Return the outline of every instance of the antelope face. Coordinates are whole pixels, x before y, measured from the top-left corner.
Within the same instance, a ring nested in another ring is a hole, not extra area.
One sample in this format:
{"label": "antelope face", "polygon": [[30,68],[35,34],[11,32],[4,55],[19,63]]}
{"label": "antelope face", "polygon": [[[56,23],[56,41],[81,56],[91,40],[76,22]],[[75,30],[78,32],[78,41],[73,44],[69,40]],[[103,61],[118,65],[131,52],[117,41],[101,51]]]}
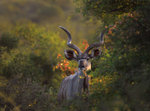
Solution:
{"label": "antelope face", "polygon": [[[79,69],[84,70],[86,71],[91,69],[91,62],[88,60],[94,58],[100,55],[101,53],[101,51],[96,47],[100,47],[103,43],[103,37],[104,33],[106,30],[103,31],[100,36],[100,42],[92,44],[85,50],[86,51],[82,53],[78,47],[76,45],[72,44],[71,43],[72,40],[71,35],[68,30],[61,26],[59,27],[62,29],[67,33],[68,37],[68,41],[67,43],[68,47],[69,47],[75,50],[72,50],[68,49],[64,51],[65,55],[65,57],[69,60],[75,60],[79,63],[78,64]],[[91,53],[88,52],[92,51],[91,52]]]}
{"label": "antelope face", "polygon": [[65,56],[68,60],[74,60],[78,62],[78,68],[82,70],[86,71],[91,69],[91,64],[90,59],[94,58],[100,55],[101,54],[99,50],[100,49],[94,49],[90,52],[92,53],[88,53],[85,51],[84,53],[80,53],[80,54],[75,53],[75,51],[73,50],[67,49],[69,50],[65,50],[65,52],[64,50]]}
{"label": "antelope face", "polygon": [[91,62],[87,59],[81,59],[78,61],[78,65],[79,69],[84,70],[84,71],[91,70]]}

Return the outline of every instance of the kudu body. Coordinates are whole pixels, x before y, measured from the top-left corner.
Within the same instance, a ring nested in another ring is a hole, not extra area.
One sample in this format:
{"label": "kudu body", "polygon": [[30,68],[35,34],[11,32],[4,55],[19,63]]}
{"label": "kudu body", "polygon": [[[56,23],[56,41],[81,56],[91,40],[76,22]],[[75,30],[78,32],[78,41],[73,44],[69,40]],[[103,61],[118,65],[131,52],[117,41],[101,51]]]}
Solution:
{"label": "kudu body", "polygon": [[[84,91],[86,90],[88,94],[89,86],[89,78],[87,74],[86,75],[86,71],[91,69],[91,61],[90,63],[89,59],[99,56],[101,53],[101,51],[96,47],[100,47],[103,43],[103,37],[104,33],[106,30],[103,31],[100,36],[100,41],[97,43],[92,44],[86,49],[84,53],[81,52],[79,48],[75,45],[71,43],[72,40],[71,35],[68,30],[61,26],[59,27],[66,32],[68,36],[68,41],[67,43],[68,47],[73,48],[77,53],[77,54],[72,50],[69,49],[64,51],[65,55],[65,57],[69,60],[76,60],[78,63],[78,71],[76,71],[74,75],[71,75],[64,78],[61,84],[58,94],[58,100],[61,101],[65,99],[66,100],[71,100],[73,99],[82,93],[82,91]],[[91,50],[91,53],[88,52]]]}

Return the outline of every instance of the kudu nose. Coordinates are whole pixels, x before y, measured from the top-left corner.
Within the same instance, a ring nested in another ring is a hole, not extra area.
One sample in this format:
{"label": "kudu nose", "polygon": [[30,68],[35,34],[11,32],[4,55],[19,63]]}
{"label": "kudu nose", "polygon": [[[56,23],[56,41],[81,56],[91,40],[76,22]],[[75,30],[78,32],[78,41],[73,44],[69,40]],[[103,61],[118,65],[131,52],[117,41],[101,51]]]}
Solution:
{"label": "kudu nose", "polygon": [[79,67],[82,68],[84,68],[85,67],[84,62],[85,61],[80,61],[79,63]]}

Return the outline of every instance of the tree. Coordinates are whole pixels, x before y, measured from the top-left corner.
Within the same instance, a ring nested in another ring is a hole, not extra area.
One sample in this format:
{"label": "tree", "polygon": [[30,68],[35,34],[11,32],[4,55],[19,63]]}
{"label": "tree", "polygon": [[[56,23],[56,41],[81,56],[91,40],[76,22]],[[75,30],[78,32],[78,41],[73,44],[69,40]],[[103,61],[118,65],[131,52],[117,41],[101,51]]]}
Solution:
{"label": "tree", "polygon": [[105,42],[106,43],[105,48],[105,52],[103,52],[103,56],[95,62],[100,61],[94,65],[96,65],[93,72],[91,72],[97,82],[94,82],[93,88],[92,101],[96,101],[96,110],[111,110],[116,109],[120,111],[127,110],[138,111],[142,110],[146,111],[149,110],[149,96],[150,86],[149,88],[150,82],[150,75],[149,77],[150,69],[150,40],[149,36],[150,30],[149,9],[150,1],[148,0],[147,1],[135,0],[137,1],[129,0],[83,0],[80,8],[86,16],[91,16],[91,15],[95,16],[103,21],[104,26],[112,24],[114,25],[109,29]]}

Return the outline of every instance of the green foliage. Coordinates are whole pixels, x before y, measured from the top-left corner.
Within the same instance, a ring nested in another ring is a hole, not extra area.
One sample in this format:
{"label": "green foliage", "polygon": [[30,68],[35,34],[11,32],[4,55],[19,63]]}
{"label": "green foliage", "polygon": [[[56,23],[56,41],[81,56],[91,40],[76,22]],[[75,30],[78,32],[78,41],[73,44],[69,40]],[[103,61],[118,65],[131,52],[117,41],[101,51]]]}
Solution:
{"label": "green foliage", "polygon": [[[41,85],[36,82],[33,81],[29,78],[23,78],[17,77],[14,79],[10,80],[7,86],[3,87],[3,90],[1,90],[2,92],[0,93],[1,97],[0,96],[1,104],[0,102],[1,108],[5,106],[5,110],[13,110],[18,109],[18,111],[42,111],[46,111],[54,108],[54,103],[55,105],[57,101],[55,101],[56,99],[54,94],[50,96],[49,92],[46,91],[46,87],[42,87]],[[8,98],[10,99],[7,99]]]}
{"label": "green foliage", "polygon": [[148,0],[147,1],[145,0],[144,1],[140,0],[84,0],[80,1],[78,0],[74,0],[77,2],[81,2],[79,6],[78,7],[79,11],[80,9],[84,15],[93,15],[99,18],[100,19],[101,19],[107,24],[113,23],[117,20],[121,18],[120,17],[123,15],[126,15],[128,13],[133,12],[139,8],[142,6],[140,5],[146,5],[148,2]]}
{"label": "green foliage", "polygon": [[[46,30],[45,28],[41,27],[38,26],[32,23],[27,24],[17,25],[11,29],[13,30],[7,32],[6,30],[2,33],[0,41],[0,77],[10,81],[4,81],[4,79],[0,79],[0,95],[1,93],[0,98],[0,103],[1,107],[5,110],[14,110],[17,108],[22,111],[35,110],[43,111],[45,110],[49,110],[55,106],[57,102],[56,100],[56,96],[57,94],[55,88],[57,88],[59,84],[58,81],[60,80],[59,75],[59,73],[53,71],[53,66],[55,66],[57,62],[57,61],[56,57],[58,53],[62,53],[61,48],[65,47],[64,46],[64,41],[59,37],[58,33],[54,33]],[[51,87],[55,90],[50,92],[52,97],[50,97],[49,87]],[[6,96],[10,98],[10,100],[6,100]],[[52,103],[51,105],[48,103]]]}
{"label": "green foliage", "polygon": [[[4,75],[8,77],[14,76],[18,74],[20,74],[24,76],[29,75],[34,78],[39,77],[39,75],[44,77],[45,76],[49,77],[52,76],[53,71],[52,70],[54,64],[55,66],[56,62],[56,57],[58,52],[61,52],[60,49],[63,45],[58,34],[56,34],[49,32],[45,32],[47,31],[43,28],[38,28],[36,25],[32,24],[27,25],[17,26],[15,27],[13,31],[6,36],[6,34],[2,34],[1,39],[1,49],[5,49],[5,47],[10,49],[9,51],[5,50],[2,50],[1,53],[1,66],[0,71],[1,69],[1,75]],[[14,46],[15,48],[15,49],[13,48]]]}
{"label": "green foliage", "polygon": [[3,33],[1,36],[0,43],[1,47],[6,47],[7,49],[11,49],[16,48],[18,43],[18,39],[16,37],[12,37],[12,35],[8,33]]}
{"label": "green foliage", "polygon": [[146,111],[150,110],[149,105],[150,101],[146,98],[150,98],[149,94],[150,86],[149,88],[150,82],[149,74],[150,68],[150,45],[149,32],[150,34],[149,7],[150,1],[148,0],[144,1],[138,0],[135,1],[129,0],[82,0],[82,4],[80,1],[77,1],[81,3],[79,8],[85,15],[89,16],[94,15],[99,19],[103,20],[105,26],[109,24],[115,24],[109,30],[105,40],[105,46],[103,49],[103,55],[100,59],[96,59],[93,63],[93,70],[91,73],[94,79],[93,80],[91,88],[92,88],[92,92],[90,100],[92,103],[96,103],[92,107],[96,110],[107,111],[105,110],[112,111],[142,111],[140,110]]}

